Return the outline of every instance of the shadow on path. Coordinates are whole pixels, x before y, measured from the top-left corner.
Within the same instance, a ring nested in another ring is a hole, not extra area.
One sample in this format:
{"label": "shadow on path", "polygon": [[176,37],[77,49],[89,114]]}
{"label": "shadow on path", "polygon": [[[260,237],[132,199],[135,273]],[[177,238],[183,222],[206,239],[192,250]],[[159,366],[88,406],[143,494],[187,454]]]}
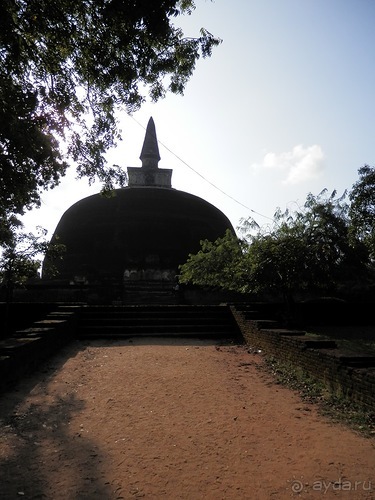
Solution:
{"label": "shadow on path", "polygon": [[[0,475],[1,491],[0,495],[1,499],[30,498],[99,498],[105,500],[113,497],[105,480],[101,479],[100,465],[106,458],[104,450],[100,450],[94,438],[85,435],[84,429],[71,429],[71,420],[82,412],[87,404],[80,399],[74,386],[67,384],[63,386],[56,379],[56,374],[70,358],[76,356],[83,347],[80,343],[74,342],[52,357],[36,371],[9,391],[0,395]],[[60,476],[65,479],[60,484]]]}

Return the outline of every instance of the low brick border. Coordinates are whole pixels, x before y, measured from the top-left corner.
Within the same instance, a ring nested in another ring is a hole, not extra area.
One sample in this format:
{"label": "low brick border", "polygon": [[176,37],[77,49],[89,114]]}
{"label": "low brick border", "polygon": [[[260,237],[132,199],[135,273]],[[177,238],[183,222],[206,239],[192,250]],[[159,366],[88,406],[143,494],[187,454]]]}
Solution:
{"label": "low brick border", "polygon": [[59,306],[56,311],[48,314],[44,320],[34,322],[30,328],[16,331],[12,337],[0,340],[0,392],[8,389],[28,373],[32,371],[50,356],[72,340],[75,336],[76,325],[81,306]]}
{"label": "low brick border", "polygon": [[[332,394],[340,396],[360,404],[375,412],[375,357],[367,354],[353,354],[337,348],[334,341],[314,339],[305,336],[305,332],[300,330],[290,330],[282,328],[276,321],[271,320],[255,319],[256,313],[248,314],[235,305],[229,305],[231,311],[246,342],[250,345],[264,350],[266,356],[272,356],[281,361],[301,368],[323,383]],[[250,315],[251,319],[247,319]]]}

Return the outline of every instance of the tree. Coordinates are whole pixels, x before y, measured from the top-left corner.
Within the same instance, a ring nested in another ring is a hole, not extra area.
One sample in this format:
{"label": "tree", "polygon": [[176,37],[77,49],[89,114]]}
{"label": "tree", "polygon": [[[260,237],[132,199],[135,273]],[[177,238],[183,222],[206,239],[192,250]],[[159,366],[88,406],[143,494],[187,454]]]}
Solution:
{"label": "tree", "polygon": [[[291,304],[298,293],[305,292],[336,292],[341,288],[360,280],[367,273],[368,252],[360,241],[349,238],[349,229],[348,206],[345,202],[345,196],[336,199],[336,191],[328,197],[325,190],[317,196],[309,194],[303,207],[292,213],[287,210],[285,212],[277,211],[272,225],[261,228],[254,225],[253,221],[243,221],[241,230],[245,236],[237,250],[233,242],[220,240],[214,243],[204,242],[203,248],[197,255],[189,257],[189,261],[181,267],[181,282],[213,285],[232,290],[256,293],[264,292],[282,295],[286,302]],[[232,252],[216,251],[227,244]]]}
{"label": "tree", "polygon": [[244,284],[242,282],[243,274],[239,272],[240,265],[242,258],[242,242],[228,229],[223,237],[219,238],[214,242],[207,240],[201,240],[201,250],[196,254],[190,254],[186,263],[180,266],[179,282],[183,284],[191,283],[195,285],[217,287],[229,290],[239,290]]}
{"label": "tree", "polygon": [[359,180],[353,186],[349,194],[351,202],[349,213],[351,220],[351,234],[365,243],[373,260],[375,259],[375,168],[365,165],[359,169]]}
{"label": "tree", "polygon": [[257,235],[251,239],[248,255],[249,265],[249,282],[257,291],[273,290],[282,294],[287,302],[292,302],[296,294],[306,291],[310,293],[335,293],[347,283],[352,283],[366,272],[367,252],[359,242],[349,240],[348,204],[344,201],[346,194],[337,199],[335,190],[329,197],[325,189],[318,196],[308,195],[304,206],[293,213],[277,211],[275,215],[275,223],[271,230],[265,232],[259,231]]}
{"label": "tree", "polygon": [[186,38],[172,20],[183,14],[190,14],[195,7],[193,0],[68,0],[3,0],[0,4],[0,216],[3,220],[10,214],[22,214],[24,210],[40,205],[40,191],[56,186],[66,171],[69,159],[76,163],[78,176],[87,176],[90,182],[97,177],[108,190],[117,182],[121,184],[125,183],[125,174],[116,166],[109,167],[103,154],[121,138],[116,115],[120,109],[131,113],[139,108],[148,94],[155,101],[163,97],[167,91],[182,94],[200,56],[207,57],[220,41],[203,28],[198,38]]}
{"label": "tree", "polygon": [[62,255],[65,249],[64,245],[58,243],[52,244],[46,241],[47,230],[39,227],[37,235],[22,232],[22,228],[16,220],[14,228],[13,226],[11,235],[3,245],[2,252],[0,256],[0,287],[4,289],[6,302],[8,303],[12,300],[14,288],[22,286],[31,278],[38,278],[38,273],[41,263],[37,257],[45,253],[47,249],[57,258]]}

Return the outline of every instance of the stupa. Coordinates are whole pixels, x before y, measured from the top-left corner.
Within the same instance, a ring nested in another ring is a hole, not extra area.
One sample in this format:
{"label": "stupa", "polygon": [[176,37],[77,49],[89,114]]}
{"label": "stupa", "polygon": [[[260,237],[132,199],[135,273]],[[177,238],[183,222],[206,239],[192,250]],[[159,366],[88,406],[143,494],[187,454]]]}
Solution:
{"label": "stupa", "polygon": [[[160,157],[154,121],[150,117],[140,157],[142,167],[128,167],[128,187],[115,189],[110,197],[98,193],[83,199],[72,206],[64,213],[55,230],[52,240],[63,244],[67,247],[63,259],[52,261],[47,253],[44,261],[42,280],[58,280],[59,284],[72,285],[82,283],[90,287],[106,287],[120,289],[130,283],[141,283],[145,281],[163,284],[175,284],[178,266],[187,260],[189,253],[196,253],[200,248],[200,240],[207,239],[213,241],[224,235],[227,229],[233,230],[231,223],[221,211],[206,201],[192,194],[171,188],[172,169],[159,168]],[[52,266],[57,270],[57,275],[52,274]]]}

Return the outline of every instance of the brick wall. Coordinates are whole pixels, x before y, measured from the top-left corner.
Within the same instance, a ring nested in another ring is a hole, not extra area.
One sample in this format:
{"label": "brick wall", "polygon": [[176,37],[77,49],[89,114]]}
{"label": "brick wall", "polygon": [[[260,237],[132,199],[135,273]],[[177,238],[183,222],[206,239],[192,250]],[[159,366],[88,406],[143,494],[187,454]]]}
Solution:
{"label": "brick wall", "polygon": [[73,339],[75,334],[77,318],[80,312],[80,306],[59,306],[54,312],[50,312],[43,320],[36,321],[28,328],[14,332],[12,336],[4,339],[0,339],[0,392],[8,389],[26,375],[35,369],[44,361],[54,353]]}
{"label": "brick wall", "polygon": [[334,347],[334,342],[314,340],[305,336],[304,332],[279,328],[277,324],[269,325],[265,328],[264,321],[246,318],[246,313],[237,309],[235,305],[230,305],[231,311],[238,324],[244,338],[248,344],[263,350],[266,356],[272,356],[279,360],[299,367],[317,379],[322,381],[333,394],[345,397],[375,411],[375,358],[365,355],[353,355]]}

